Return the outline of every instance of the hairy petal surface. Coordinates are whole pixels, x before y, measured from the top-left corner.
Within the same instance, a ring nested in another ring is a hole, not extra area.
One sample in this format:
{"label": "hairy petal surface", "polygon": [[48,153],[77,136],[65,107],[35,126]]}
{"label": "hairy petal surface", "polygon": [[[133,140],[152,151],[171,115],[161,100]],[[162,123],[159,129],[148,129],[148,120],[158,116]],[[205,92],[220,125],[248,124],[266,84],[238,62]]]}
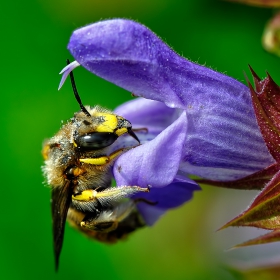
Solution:
{"label": "hairy petal surface", "polygon": [[248,91],[247,87],[231,78],[207,68],[191,62],[179,56],[164,43],[152,32],[144,26],[135,22],[127,20],[117,19],[116,20],[102,21],[76,30],[71,37],[68,47],[77,62],[90,71],[132,92],[136,95],[163,102],[172,107],[187,109],[185,108],[192,106],[192,111],[196,111],[201,109],[201,104],[197,95],[214,105],[231,92],[234,97],[243,100],[244,93],[249,101]]}

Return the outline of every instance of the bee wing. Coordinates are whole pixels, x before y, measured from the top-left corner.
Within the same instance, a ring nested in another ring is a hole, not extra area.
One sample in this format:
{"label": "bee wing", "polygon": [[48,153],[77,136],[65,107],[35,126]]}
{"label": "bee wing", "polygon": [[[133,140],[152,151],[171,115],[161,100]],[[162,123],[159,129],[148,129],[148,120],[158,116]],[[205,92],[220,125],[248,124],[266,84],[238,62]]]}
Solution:
{"label": "bee wing", "polygon": [[67,181],[61,188],[53,188],[52,193],[52,197],[51,206],[52,210],[53,232],[54,249],[55,257],[55,265],[56,271],[58,270],[59,258],[63,242],[64,232],[66,219],[69,207],[70,207],[72,194],[71,181]]}

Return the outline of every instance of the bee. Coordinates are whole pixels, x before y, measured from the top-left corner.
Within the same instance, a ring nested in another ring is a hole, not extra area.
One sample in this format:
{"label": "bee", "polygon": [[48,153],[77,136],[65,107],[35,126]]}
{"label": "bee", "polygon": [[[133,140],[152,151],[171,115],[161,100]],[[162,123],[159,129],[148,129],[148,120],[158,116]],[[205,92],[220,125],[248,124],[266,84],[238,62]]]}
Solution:
{"label": "bee", "polygon": [[136,208],[137,201],[130,198],[133,194],[140,192],[148,192],[150,187],[142,188],[138,186],[125,186],[115,187],[111,186],[112,177],[111,170],[113,164],[119,155],[134,147],[121,148],[110,153],[110,147],[122,134],[128,134],[141,144],[133,130],[130,122],[124,118],[98,106],[92,107],[83,105],[76,87],[72,71],[70,77],[74,94],[81,110],[59,130],[57,134],[45,142],[42,153],[45,161],[43,172],[48,185],[51,186],[51,203],[53,230],[53,236],[55,260],[55,268],[58,269],[60,252],[62,248],[66,218],[72,226],[73,226],[88,236],[107,243],[114,243],[136,229],[145,226],[144,222]]}

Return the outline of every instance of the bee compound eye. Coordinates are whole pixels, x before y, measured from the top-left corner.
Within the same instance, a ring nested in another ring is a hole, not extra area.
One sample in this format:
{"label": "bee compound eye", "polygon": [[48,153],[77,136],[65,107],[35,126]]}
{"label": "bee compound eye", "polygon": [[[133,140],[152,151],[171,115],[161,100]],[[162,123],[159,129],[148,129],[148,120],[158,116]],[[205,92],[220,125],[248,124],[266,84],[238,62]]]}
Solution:
{"label": "bee compound eye", "polygon": [[81,136],[77,136],[75,140],[75,142],[79,148],[80,148],[84,150],[96,150],[104,148],[109,146],[115,142],[118,137],[119,136],[113,133],[103,132],[94,132]]}

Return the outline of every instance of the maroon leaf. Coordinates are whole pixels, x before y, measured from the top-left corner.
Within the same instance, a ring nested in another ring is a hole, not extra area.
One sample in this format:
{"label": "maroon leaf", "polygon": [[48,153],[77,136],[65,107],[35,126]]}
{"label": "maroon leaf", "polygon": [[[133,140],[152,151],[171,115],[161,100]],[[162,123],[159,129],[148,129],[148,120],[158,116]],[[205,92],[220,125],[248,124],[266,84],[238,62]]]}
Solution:
{"label": "maroon leaf", "polygon": [[263,244],[280,241],[280,229],[276,229],[278,230],[274,230],[267,233],[258,237],[247,241],[234,246],[233,248],[246,247],[244,246],[258,245]]}
{"label": "maroon leaf", "polygon": [[253,76],[256,90],[255,91],[249,82],[249,86],[258,124],[259,126],[266,144],[271,154],[277,162],[280,162],[280,97],[280,89],[278,85],[274,82],[268,73],[267,76],[264,80],[260,80],[260,79],[253,70],[254,69],[250,68]]}
{"label": "maroon leaf", "polygon": [[220,229],[226,228],[230,226],[252,226],[260,228],[269,229],[276,229],[280,228],[280,170],[275,175],[259,195],[255,199],[249,208],[242,213],[226,224]]}

